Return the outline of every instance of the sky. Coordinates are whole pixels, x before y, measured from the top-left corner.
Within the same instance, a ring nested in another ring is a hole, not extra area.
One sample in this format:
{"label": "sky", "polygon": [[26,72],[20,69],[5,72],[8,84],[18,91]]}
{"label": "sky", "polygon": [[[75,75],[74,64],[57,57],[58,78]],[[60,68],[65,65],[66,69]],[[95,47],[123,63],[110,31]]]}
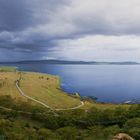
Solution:
{"label": "sky", "polygon": [[96,61],[135,61],[140,62],[140,0],[72,0],[0,0],[0,61],[9,61],[32,60],[50,59],[71,60]]}

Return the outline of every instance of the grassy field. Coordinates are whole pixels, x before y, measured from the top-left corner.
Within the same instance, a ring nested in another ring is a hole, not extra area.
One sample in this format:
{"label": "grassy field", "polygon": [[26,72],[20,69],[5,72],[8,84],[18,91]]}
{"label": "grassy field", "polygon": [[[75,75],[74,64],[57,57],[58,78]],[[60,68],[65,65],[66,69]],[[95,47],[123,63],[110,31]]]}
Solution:
{"label": "grassy field", "polygon": [[45,74],[36,73],[32,73],[26,72],[27,73],[22,73],[21,88],[26,94],[52,107],[53,108],[68,108],[76,106],[80,104],[80,100],[75,98],[70,97],[67,93],[63,92],[60,88],[59,77]]}
{"label": "grassy field", "polygon": [[21,99],[23,100],[27,100],[23,98],[19,93],[15,85],[15,81],[19,78],[19,74],[16,72],[0,72],[0,95],[10,95],[10,96],[19,100]]}
{"label": "grassy field", "polygon": [[[60,81],[59,77],[46,74],[35,73],[27,72],[19,72],[13,67],[0,67],[0,95],[9,95],[13,98],[20,100],[28,101],[29,103],[29,99],[27,99],[21,95],[20,94],[15,85],[15,81],[19,79],[19,77],[22,77],[22,79],[20,83],[20,88],[29,96],[33,97],[33,98],[43,102],[53,108],[67,108],[74,107],[80,104],[80,100],[75,98],[70,97],[67,93],[63,92],[60,88]],[[32,103],[37,104],[37,103],[32,102]]]}

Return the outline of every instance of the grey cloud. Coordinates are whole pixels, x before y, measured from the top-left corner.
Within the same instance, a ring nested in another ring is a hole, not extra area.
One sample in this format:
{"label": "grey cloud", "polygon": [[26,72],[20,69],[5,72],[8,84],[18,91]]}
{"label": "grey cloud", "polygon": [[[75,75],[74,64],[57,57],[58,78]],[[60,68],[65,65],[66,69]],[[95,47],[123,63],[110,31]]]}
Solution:
{"label": "grey cloud", "polygon": [[[16,59],[25,57],[26,53],[30,59],[29,54],[31,54],[32,58],[36,57],[40,58],[46,55],[53,53],[53,49],[49,48],[57,48],[61,50],[62,44],[57,43],[63,40],[75,40],[81,38],[85,36],[91,36],[102,35],[109,36],[135,35],[140,36],[140,27],[139,29],[140,21],[140,0],[120,0],[116,1],[108,0],[100,0],[96,1],[90,0],[83,1],[79,0],[1,0],[0,3],[0,51],[10,54],[17,54]],[[126,48],[119,48],[116,47],[111,50],[118,51],[126,51]],[[0,59],[5,57],[1,56]],[[132,47],[130,50],[134,50]]]}
{"label": "grey cloud", "polygon": [[27,26],[31,25],[32,23],[33,25],[33,19],[34,21],[32,14],[32,12],[29,6],[27,5],[26,0],[22,1],[24,0],[1,0],[0,3],[0,31],[16,31],[21,30],[27,28]]}
{"label": "grey cloud", "polygon": [[[60,1],[52,0],[29,0],[31,1],[25,0],[1,0],[0,3],[0,48],[11,49],[15,50],[16,47],[20,49],[16,49],[21,51],[25,49],[25,52],[28,48],[28,50],[37,51],[45,50],[45,46],[46,48],[50,46],[55,43],[51,43],[51,39],[56,37],[55,36],[50,36],[49,33],[46,34],[47,31],[41,30],[43,31],[36,31],[36,28],[43,26],[44,24],[48,24],[50,15],[52,14],[53,15],[58,8],[59,10],[59,6],[66,5],[68,1],[66,0],[58,0]],[[30,31],[28,30],[33,29]]]}

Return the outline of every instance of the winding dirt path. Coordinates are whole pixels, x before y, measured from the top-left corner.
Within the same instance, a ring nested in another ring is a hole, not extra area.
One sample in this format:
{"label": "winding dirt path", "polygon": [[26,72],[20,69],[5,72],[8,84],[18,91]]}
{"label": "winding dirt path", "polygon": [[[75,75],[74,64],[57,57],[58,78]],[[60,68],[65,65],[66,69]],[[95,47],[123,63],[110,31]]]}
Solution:
{"label": "winding dirt path", "polygon": [[42,105],[46,107],[47,108],[48,108],[52,110],[52,108],[44,103],[33,98],[25,94],[18,85],[18,82],[16,82],[16,86],[20,94],[25,97],[29,99]]}
{"label": "winding dirt path", "polygon": [[47,108],[48,108],[53,111],[59,111],[68,110],[72,110],[77,109],[83,106],[84,106],[84,102],[82,101],[81,100],[81,104],[75,107],[63,109],[54,109],[46,104],[29,96],[25,94],[19,86],[18,84],[18,80],[16,83],[16,87],[21,95],[35,102],[40,104],[41,105],[42,105]]}
{"label": "winding dirt path", "polygon": [[72,108],[60,109],[54,109],[57,111],[68,110],[72,110],[80,108],[80,107],[84,106],[84,102],[82,101],[81,100],[81,104],[77,106]]}

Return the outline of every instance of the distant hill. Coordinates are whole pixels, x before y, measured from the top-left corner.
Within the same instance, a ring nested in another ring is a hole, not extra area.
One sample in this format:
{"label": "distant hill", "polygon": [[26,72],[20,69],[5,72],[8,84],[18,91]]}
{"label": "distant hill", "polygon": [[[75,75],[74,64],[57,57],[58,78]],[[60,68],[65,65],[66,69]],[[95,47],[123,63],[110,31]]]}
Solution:
{"label": "distant hill", "polygon": [[117,62],[106,62],[90,61],[75,61],[59,60],[28,60],[26,61],[25,59],[25,61],[9,62],[0,62],[0,64],[34,64],[38,63],[41,64],[39,63],[48,64],[63,64],[67,65],[71,64],[75,65],[73,64],[78,65],[139,65],[140,63],[135,62],[131,61]]}

